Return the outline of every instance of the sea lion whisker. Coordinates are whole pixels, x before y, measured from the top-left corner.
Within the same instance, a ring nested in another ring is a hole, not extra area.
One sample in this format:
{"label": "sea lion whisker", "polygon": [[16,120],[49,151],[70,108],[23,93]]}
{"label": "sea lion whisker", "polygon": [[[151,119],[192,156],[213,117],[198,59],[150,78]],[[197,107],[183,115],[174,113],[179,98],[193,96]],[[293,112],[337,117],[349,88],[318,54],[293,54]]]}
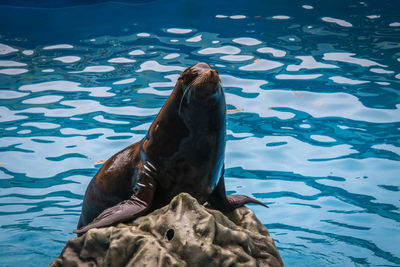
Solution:
{"label": "sea lion whisker", "polygon": [[148,172],[144,172],[142,173],[150,178],[152,178],[152,177]]}
{"label": "sea lion whisker", "polygon": [[146,161],[146,164],[151,167],[153,171],[157,171],[156,167],[149,161]]}
{"label": "sea lion whisker", "polygon": [[192,83],[190,83],[185,89],[185,90],[182,97],[180,101],[178,112],[179,116],[181,113],[181,108],[182,104],[187,92],[190,90],[191,86]]}
{"label": "sea lion whisker", "polygon": [[152,172],[154,171],[152,170],[146,165],[143,166],[147,171]]}
{"label": "sea lion whisker", "polygon": [[193,85],[200,86],[201,86],[207,83],[211,80],[210,77],[207,72],[204,72],[201,74],[190,83],[190,86],[195,86]]}

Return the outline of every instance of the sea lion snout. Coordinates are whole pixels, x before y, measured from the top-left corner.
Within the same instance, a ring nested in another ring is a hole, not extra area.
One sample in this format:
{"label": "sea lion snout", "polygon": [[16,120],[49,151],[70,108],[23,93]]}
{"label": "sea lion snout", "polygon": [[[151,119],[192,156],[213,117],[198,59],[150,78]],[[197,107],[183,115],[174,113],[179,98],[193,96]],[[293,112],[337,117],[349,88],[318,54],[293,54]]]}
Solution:
{"label": "sea lion snout", "polygon": [[181,115],[182,107],[189,104],[190,105],[196,103],[203,105],[210,106],[217,104],[219,100],[223,97],[223,91],[220,80],[218,72],[212,68],[212,66],[208,64],[203,62],[199,62],[189,67],[183,72],[178,80],[178,83],[182,91],[182,94],[179,105],[178,113]]}
{"label": "sea lion snout", "polygon": [[189,93],[195,100],[204,101],[210,98],[216,98],[221,88],[219,75],[217,71],[212,68],[208,63],[200,62],[188,68],[182,75],[183,82],[188,88],[190,92]]}
{"label": "sea lion snout", "polygon": [[203,72],[199,77],[195,79],[192,86],[195,88],[195,95],[196,99],[202,101],[207,99],[211,97],[217,97],[219,91],[221,87],[218,72],[212,69],[208,70]]}
{"label": "sea lion snout", "polygon": [[216,71],[212,69],[212,67],[208,64],[203,62],[199,62],[189,67],[182,73],[181,78],[186,86],[191,86],[195,80],[196,80],[202,75],[206,72],[210,71],[211,70]]}
{"label": "sea lion snout", "polygon": [[[197,63],[191,67],[194,70],[200,71],[201,72],[207,70],[212,69],[212,68],[208,63],[202,62],[198,62],[200,63]],[[202,73],[198,73],[200,74]]]}

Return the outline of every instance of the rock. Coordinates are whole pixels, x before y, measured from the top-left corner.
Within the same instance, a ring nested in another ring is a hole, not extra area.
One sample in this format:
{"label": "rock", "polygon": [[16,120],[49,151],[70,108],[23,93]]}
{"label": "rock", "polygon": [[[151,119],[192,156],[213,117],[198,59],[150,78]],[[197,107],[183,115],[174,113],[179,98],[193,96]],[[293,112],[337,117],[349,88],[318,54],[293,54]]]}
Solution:
{"label": "rock", "polygon": [[129,223],[105,228],[89,230],[85,235],[69,240],[59,256],[49,266],[283,266],[283,262],[267,229],[259,221],[251,210],[246,207],[242,207],[224,215],[219,211],[203,207],[190,194],[182,193],[174,198],[168,205],[151,213],[146,216],[140,217]]}

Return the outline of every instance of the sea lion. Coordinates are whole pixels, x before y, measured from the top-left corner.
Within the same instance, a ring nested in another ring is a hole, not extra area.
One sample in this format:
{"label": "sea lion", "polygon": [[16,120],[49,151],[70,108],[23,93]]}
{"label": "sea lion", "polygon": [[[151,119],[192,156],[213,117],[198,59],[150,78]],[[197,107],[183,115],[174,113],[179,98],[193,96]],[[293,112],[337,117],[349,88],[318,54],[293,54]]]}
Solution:
{"label": "sea lion", "polygon": [[81,215],[75,233],[82,234],[92,228],[98,228],[107,226],[132,219],[148,213],[169,203],[173,197],[182,192],[187,192],[197,199],[201,203],[205,203],[219,210],[226,211],[234,209],[248,203],[254,203],[266,206],[258,200],[242,195],[226,195],[224,180],[224,161],[226,126],[226,106],[224,93],[218,73],[208,63],[198,63],[187,68],[179,77],[173,91],[165,103],[143,139],[117,153],[107,160],[88,185],[83,203]]}

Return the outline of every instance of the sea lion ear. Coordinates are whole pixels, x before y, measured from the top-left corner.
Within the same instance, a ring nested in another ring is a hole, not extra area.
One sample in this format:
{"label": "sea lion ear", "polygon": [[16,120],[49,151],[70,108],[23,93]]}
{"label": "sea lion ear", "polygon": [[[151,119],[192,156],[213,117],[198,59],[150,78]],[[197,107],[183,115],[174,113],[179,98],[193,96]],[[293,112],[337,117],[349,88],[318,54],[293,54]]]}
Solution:
{"label": "sea lion ear", "polygon": [[177,84],[178,83],[181,82],[179,83],[184,83],[185,78],[187,74],[185,70],[184,73],[183,71],[177,80]]}
{"label": "sea lion ear", "polygon": [[175,85],[176,88],[181,89],[182,89],[183,85],[184,87],[184,82],[183,77],[179,77]]}

